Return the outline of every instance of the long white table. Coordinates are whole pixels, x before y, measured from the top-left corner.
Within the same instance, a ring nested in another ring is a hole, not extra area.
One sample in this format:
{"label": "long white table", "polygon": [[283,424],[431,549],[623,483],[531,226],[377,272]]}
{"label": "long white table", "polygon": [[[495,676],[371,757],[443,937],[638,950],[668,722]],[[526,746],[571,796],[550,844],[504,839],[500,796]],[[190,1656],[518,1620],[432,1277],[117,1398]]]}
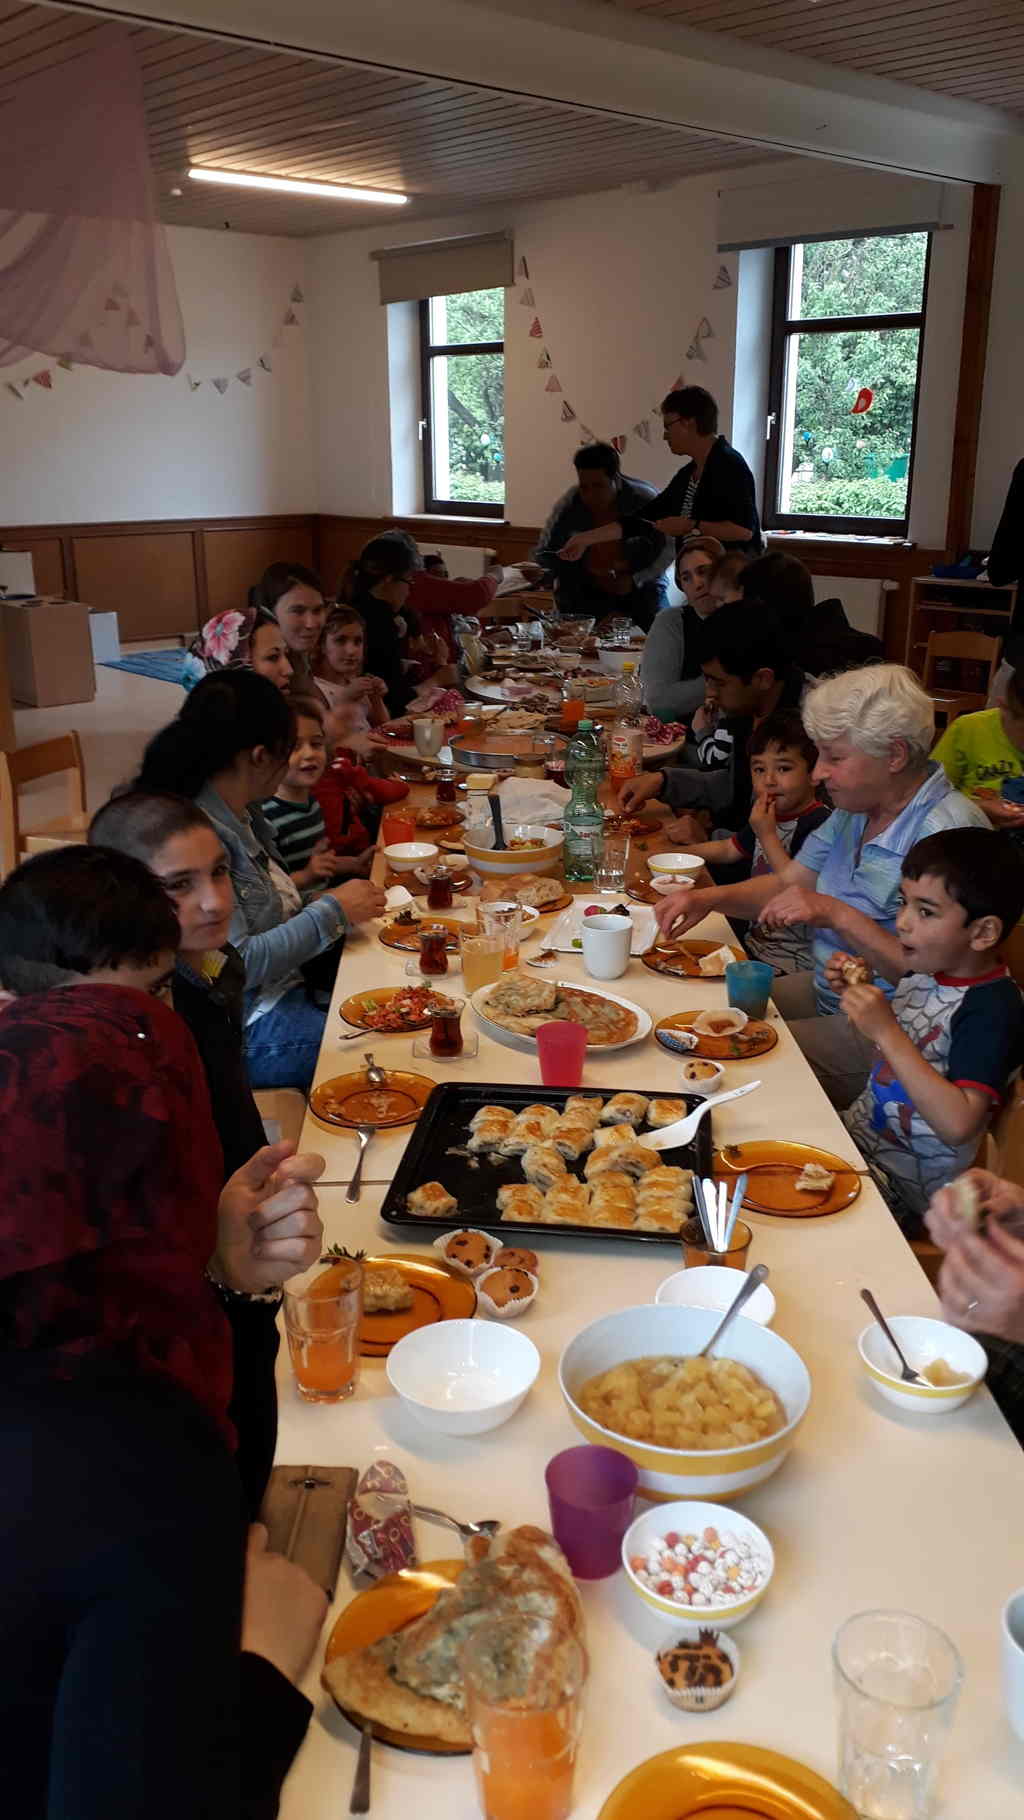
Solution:
{"label": "long white table", "polygon": [[[742,1498],[740,1507],[765,1528],[776,1550],[777,1574],[762,1605],[734,1634],[742,1655],[741,1681],[727,1706],[700,1719],[673,1710],[657,1686],[652,1656],[672,1630],[631,1595],[620,1576],[582,1588],[592,1654],[589,1711],[577,1788],[578,1820],[595,1820],[607,1795],[626,1772],[649,1755],[685,1742],[734,1740],[776,1748],[836,1779],[836,1731],[831,1684],[830,1639],[850,1612],[882,1605],[912,1610],[943,1626],[963,1653],[967,1677],[940,1787],[939,1820],[1017,1820],[1024,1809],[1024,1750],[1006,1723],[999,1684],[999,1610],[1024,1579],[1024,1457],[985,1391],[948,1418],[906,1416],[878,1398],[861,1375],[854,1342],[867,1317],[857,1291],[866,1282],[891,1313],[934,1313],[935,1296],[869,1178],[851,1209],[827,1219],[782,1220],[753,1215],[751,1259],[768,1263],[778,1308],[774,1326],[803,1355],[814,1383],[811,1407],[791,1455],[774,1478]],[[557,1392],[557,1360],[564,1345],[582,1326],[612,1309],[652,1301],[658,1283],[681,1263],[677,1248],[552,1236],[528,1240],[541,1256],[541,1293],[523,1325],[543,1354],[542,1377],[509,1425],[471,1440],[426,1435],[391,1396],[382,1364],[365,1360],[356,1398],[335,1408],[305,1405],[297,1397],[286,1358],[280,1363],[280,1460],[367,1466],[374,1457],[391,1458],[406,1472],[415,1498],[462,1517],[548,1524],[542,1468],[553,1454],[578,1440]],[[763,1089],[713,1114],[716,1143],[780,1135],[819,1143],[854,1161],[858,1154],[782,1024],[778,1049],[752,1064],[729,1064],[728,1085],[760,1077]],[[378,1746],[374,1753],[374,1814],[385,1820],[479,1820],[469,1760],[417,1758]],[[306,1684],[318,1710],[284,1793],[282,1820],[335,1820],[346,1811],[357,1739],[318,1684],[319,1657]],[[376,1215],[408,1133],[373,1140],[360,1203],[349,1207],[339,1185],[321,1194],[327,1239],[380,1251],[417,1245],[416,1230],[384,1228]],[[411,1038],[377,1039],[378,1060],[452,1079],[539,1083],[536,1059],[480,1035],[480,1055],[470,1062],[433,1066],[411,1060]],[[678,1061],[650,1040],[586,1065],[588,1086],[680,1089]],[[724,986],[670,981],[634,962],[613,989],[654,1013],[724,1002]],[[373,929],[347,944],[334,1001],[368,985],[399,983],[404,959],[382,947]],[[355,1155],[354,1141],[308,1118],[302,1144],[328,1157],[327,1179],[348,1182]],[[332,1006],[318,1079],[358,1064],[364,1044],[337,1042],[342,1027]],[[421,1559],[450,1556],[451,1532],[419,1524]],[[729,932],[714,916],[697,932],[719,941]],[[565,956],[564,977],[584,978],[581,960]],[[347,1566],[339,1584],[338,1609],[353,1592]]]}

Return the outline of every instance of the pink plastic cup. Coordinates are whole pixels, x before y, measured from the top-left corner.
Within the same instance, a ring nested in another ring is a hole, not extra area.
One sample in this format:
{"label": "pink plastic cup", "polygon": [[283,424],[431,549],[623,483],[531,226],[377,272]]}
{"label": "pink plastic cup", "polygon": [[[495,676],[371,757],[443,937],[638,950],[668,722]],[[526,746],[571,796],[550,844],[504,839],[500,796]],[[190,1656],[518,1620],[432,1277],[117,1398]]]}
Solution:
{"label": "pink plastic cup", "polygon": [[559,1088],[580,1086],[587,1043],[587,1032],[584,1026],[568,1020],[557,1020],[540,1026],[536,1034],[542,1084]]}
{"label": "pink plastic cup", "polygon": [[587,1445],[569,1449],[555,1456],[548,1464],[545,1474],[553,1532],[576,1578],[592,1580],[608,1577],[621,1567],[621,1543],[632,1520],[639,1475],[636,1465],[625,1456],[608,1448]]}

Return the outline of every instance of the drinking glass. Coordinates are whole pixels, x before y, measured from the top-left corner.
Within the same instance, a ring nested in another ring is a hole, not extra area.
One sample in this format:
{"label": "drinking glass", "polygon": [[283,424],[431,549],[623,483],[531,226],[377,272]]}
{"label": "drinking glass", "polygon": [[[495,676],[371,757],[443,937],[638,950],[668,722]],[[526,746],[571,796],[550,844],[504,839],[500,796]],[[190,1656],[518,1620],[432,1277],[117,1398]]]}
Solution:
{"label": "drinking glass", "polygon": [[461,1028],[461,1018],[465,1000],[446,998],[443,1004],[431,1009],[428,1014],[430,1020],[429,1049],[432,1055],[441,1059],[453,1059],[462,1053],[464,1044]]}
{"label": "drinking glass", "polygon": [[425,926],[419,932],[419,969],[422,974],[429,976],[438,976],[448,974],[448,958],[447,951],[448,931],[445,927]]}
{"label": "drinking glass", "polygon": [[594,882],[596,890],[620,893],[624,890],[629,855],[630,839],[628,834],[613,831],[604,833],[601,854],[595,863]]}
{"label": "drinking glass", "polygon": [[460,949],[465,992],[470,995],[482,987],[499,979],[504,969],[505,939],[503,934],[487,933],[460,933]]}
{"label": "drinking glass", "polygon": [[435,798],[438,803],[454,804],[457,799],[457,773],[453,767],[442,767],[438,773],[435,785]]}
{"label": "drinking glass", "polygon": [[417,830],[415,817],[407,811],[389,810],[383,814],[381,823],[382,839],[385,847],[415,841]]}
{"label": "drinking glass", "polygon": [[561,692],[562,696],[562,704],[561,719],[564,726],[575,729],[580,719],[584,715],[585,705],[582,687],[578,681],[570,680],[563,684]]}
{"label": "drinking glass", "polygon": [[720,1265],[746,1272],[747,1266],[747,1255],[752,1239],[752,1231],[746,1223],[737,1218],[728,1250],[724,1252],[715,1251],[706,1241],[699,1217],[693,1216],[680,1230],[686,1268],[708,1265]]}
{"label": "drinking glass", "polygon": [[[579,1642],[558,1629],[546,1618],[523,1615],[485,1618],[464,1644],[460,1657],[473,1743],[473,1756],[480,1807],[487,1820],[566,1820],[572,1809],[573,1780],[582,1720],[582,1693],[586,1677],[586,1657]],[[516,1673],[517,1665],[531,1661],[541,1652],[554,1664],[551,1675]]]}
{"label": "drinking glass", "polygon": [[443,911],[451,908],[453,904],[453,873],[447,866],[438,866],[427,874],[427,909],[435,911]]}
{"label": "drinking glass", "polygon": [[963,1665],[956,1647],[940,1629],[915,1615],[896,1611],[871,1611],[854,1615],[839,1629],[833,1644],[834,1685],[838,1704],[840,1787],[864,1820],[926,1820],[932,1813],[937,1766],[953,1719],[963,1677]]}
{"label": "drinking glass", "polygon": [[523,918],[521,909],[517,902],[494,902],[478,905],[478,917],[483,933],[500,937],[504,945],[503,970],[514,970],[518,963],[519,948],[523,933]]}
{"label": "drinking glass", "polygon": [[284,1320],[292,1367],[300,1397],[309,1402],[330,1403],[340,1402],[354,1393],[359,1373],[359,1335],[362,1316],[363,1265],[359,1259],[341,1259],[304,1283],[302,1288],[283,1290]]}
{"label": "drinking glass", "polygon": [[774,968],[766,963],[749,960],[727,964],[725,971],[728,1005],[745,1012],[751,1017],[764,1018],[775,977]]}
{"label": "drinking glass", "polygon": [[622,1454],[606,1447],[586,1445],[568,1449],[553,1457],[545,1471],[552,1530],[577,1579],[604,1579],[620,1569],[622,1540],[632,1520],[639,1475],[636,1465]]}
{"label": "drinking glass", "polygon": [[418,716],[413,721],[413,730],[414,740],[418,754],[424,758],[435,757],[440,751],[445,739],[445,723],[442,718],[433,716]]}
{"label": "drinking glass", "polygon": [[587,1045],[587,1032],[585,1027],[570,1020],[553,1020],[540,1026],[536,1034],[536,1038],[542,1083],[547,1086],[564,1087],[575,1087],[581,1084],[583,1066]]}

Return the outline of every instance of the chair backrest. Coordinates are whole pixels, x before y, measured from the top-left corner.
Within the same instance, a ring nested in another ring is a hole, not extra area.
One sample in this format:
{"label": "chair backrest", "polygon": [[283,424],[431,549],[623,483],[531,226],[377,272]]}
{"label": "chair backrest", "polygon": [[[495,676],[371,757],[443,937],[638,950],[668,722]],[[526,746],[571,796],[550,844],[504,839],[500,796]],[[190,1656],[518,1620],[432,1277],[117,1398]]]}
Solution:
{"label": "chair backrest", "polygon": [[73,730],[64,735],[10,752],[0,751],[0,866],[5,874],[19,864],[23,846],[18,797],[19,790],[29,783],[64,773],[68,778],[68,821],[83,820],[87,813],[86,782],[80,742],[77,732]]}
{"label": "chair backrest", "polygon": [[1019,1079],[1013,1086],[1004,1106],[997,1116],[990,1130],[989,1165],[997,1174],[1024,1188],[1024,1084]]}
{"label": "chair backrest", "polygon": [[979,663],[988,668],[988,678],[985,687],[986,694],[999,663],[1001,642],[998,638],[981,633],[965,631],[933,632],[929,634],[926,652],[923,681],[926,689],[935,684],[934,671],[938,662],[945,660]]}

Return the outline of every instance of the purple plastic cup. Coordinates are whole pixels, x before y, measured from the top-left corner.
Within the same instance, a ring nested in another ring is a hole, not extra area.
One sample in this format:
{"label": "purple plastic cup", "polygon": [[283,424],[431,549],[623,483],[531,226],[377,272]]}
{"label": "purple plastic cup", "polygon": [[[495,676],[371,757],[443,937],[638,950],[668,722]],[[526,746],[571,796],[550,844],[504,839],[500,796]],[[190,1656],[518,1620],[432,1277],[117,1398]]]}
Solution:
{"label": "purple plastic cup", "polygon": [[621,1567],[621,1542],[632,1520],[639,1475],[637,1467],[624,1455],[603,1446],[582,1445],[557,1454],[548,1464],[545,1473],[553,1533],[567,1559],[575,1577],[591,1581],[608,1577]]}

